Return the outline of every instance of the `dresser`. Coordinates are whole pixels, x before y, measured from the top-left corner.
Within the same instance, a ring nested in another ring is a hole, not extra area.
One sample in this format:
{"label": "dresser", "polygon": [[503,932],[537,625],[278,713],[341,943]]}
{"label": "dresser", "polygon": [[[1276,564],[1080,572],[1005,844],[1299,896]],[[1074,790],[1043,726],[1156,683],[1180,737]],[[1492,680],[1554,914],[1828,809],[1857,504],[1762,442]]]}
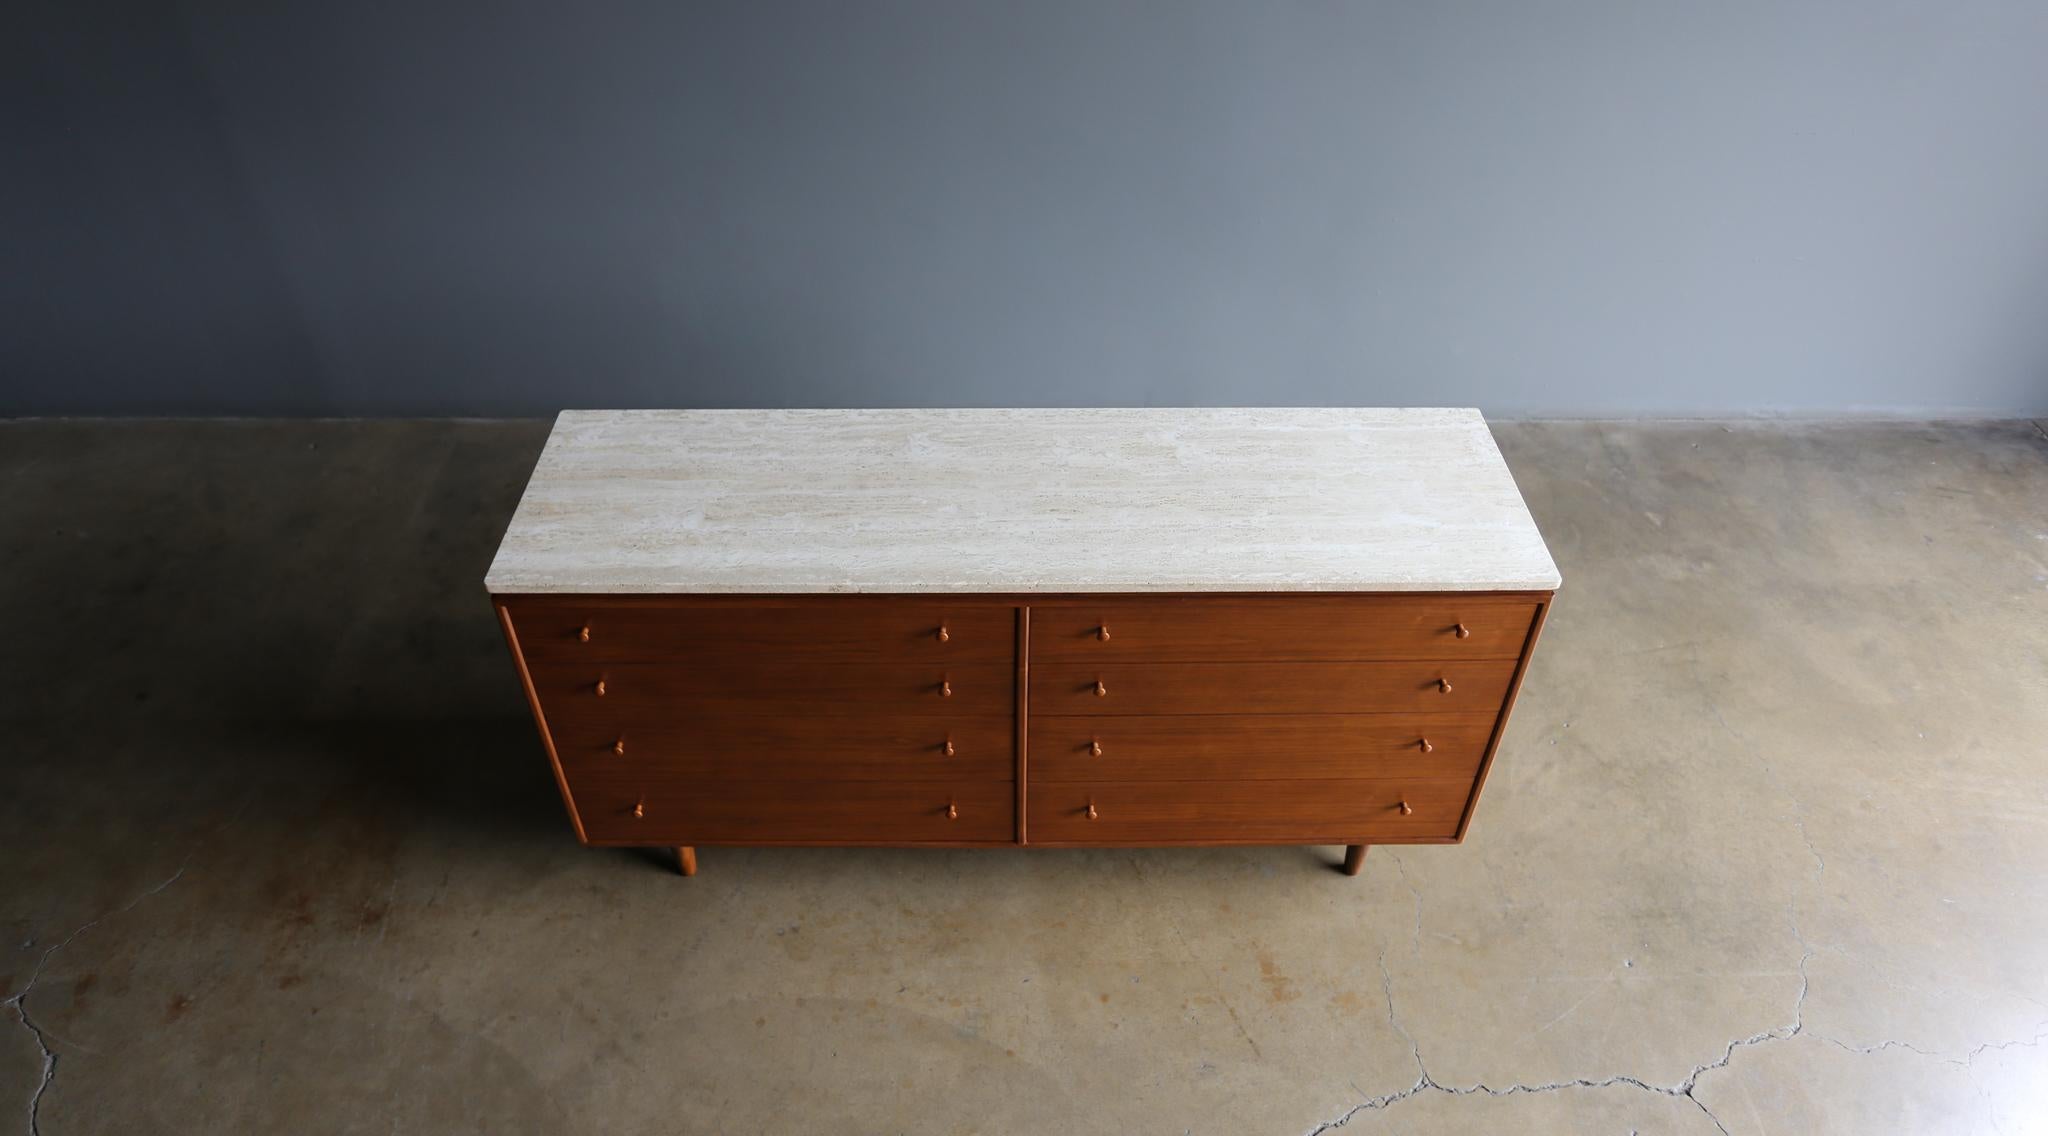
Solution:
{"label": "dresser", "polygon": [[485,580],[571,824],[584,844],[675,847],[683,874],[695,874],[697,847],[727,845],[1089,846],[1257,844],[1344,845],[1343,870],[1356,874],[1371,843],[1457,843],[1465,836],[1560,577],[1481,416],[1464,409],[1102,409],[1021,410],[568,411],[560,414]]}

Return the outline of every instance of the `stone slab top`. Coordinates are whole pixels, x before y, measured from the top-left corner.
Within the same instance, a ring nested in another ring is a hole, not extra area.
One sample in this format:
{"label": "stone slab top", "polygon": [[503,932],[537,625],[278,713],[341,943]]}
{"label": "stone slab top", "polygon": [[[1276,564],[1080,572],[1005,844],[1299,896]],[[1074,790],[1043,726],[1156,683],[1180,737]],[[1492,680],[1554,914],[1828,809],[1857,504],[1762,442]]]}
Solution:
{"label": "stone slab top", "polygon": [[560,413],[485,580],[492,594],[1106,593],[1552,591],[1561,578],[1484,420],[1476,409],[1137,408],[1129,409],[575,410]]}

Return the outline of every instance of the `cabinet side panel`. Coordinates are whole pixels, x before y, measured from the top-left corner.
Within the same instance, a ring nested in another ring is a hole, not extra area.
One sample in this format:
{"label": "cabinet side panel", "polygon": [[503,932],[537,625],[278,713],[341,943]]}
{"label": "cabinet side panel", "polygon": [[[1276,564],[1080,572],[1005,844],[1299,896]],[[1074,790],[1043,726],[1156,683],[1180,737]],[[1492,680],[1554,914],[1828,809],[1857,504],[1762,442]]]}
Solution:
{"label": "cabinet side panel", "polygon": [[503,633],[515,664],[522,688],[532,714],[565,806],[578,840],[586,845],[589,841],[568,785],[560,760],[519,642],[510,611],[504,601],[494,601]]}
{"label": "cabinet side panel", "polygon": [[1492,735],[1488,742],[1471,794],[1457,827],[1454,839],[1461,842],[1465,837],[1513,708],[1554,597],[1553,593],[1543,597],[1530,628]]}

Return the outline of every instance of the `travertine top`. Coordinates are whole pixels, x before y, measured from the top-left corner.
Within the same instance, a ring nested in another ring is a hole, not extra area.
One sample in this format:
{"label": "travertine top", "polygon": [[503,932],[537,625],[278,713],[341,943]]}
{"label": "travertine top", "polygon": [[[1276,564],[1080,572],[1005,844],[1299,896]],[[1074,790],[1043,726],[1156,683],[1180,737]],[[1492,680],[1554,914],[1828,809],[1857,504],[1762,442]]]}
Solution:
{"label": "travertine top", "polygon": [[560,414],[485,581],[492,593],[868,593],[1550,590],[1560,577],[1480,414],[1471,409],[955,409],[861,410],[566,411]]}

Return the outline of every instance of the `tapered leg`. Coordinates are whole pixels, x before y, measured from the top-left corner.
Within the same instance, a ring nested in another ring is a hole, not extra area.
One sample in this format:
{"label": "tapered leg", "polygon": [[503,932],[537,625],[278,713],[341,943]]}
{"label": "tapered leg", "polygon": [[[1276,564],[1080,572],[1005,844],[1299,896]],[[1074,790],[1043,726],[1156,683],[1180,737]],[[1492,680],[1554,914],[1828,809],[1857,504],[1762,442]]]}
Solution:
{"label": "tapered leg", "polygon": [[1348,876],[1357,876],[1361,871],[1370,845],[1348,845],[1346,849],[1343,865],[1344,874]]}
{"label": "tapered leg", "polygon": [[697,863],[694,847],[686,846],[680,846],[676,848],[680,873],[685,877],[694,876],[697,871]]}

